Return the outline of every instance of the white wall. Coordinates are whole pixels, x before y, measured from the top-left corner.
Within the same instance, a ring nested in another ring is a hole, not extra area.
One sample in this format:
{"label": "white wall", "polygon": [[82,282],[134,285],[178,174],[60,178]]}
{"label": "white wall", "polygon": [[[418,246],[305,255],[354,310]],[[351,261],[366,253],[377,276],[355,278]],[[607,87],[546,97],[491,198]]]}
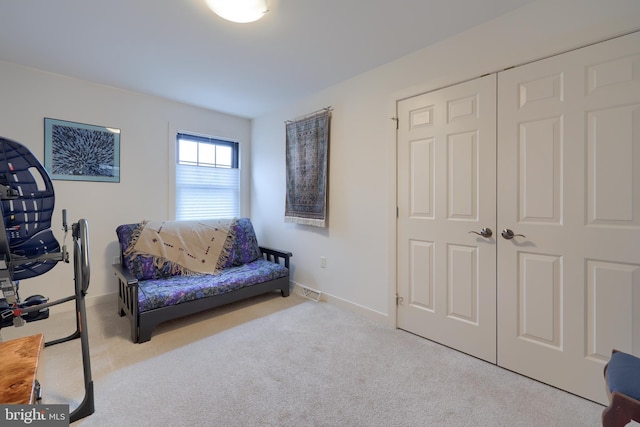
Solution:
{"label": "white wall", "polygon": [[[118,252],[114,228],[120,223],[171,218],[169,134],[177,128],[241,141],[242,175],[244,185],[243,215],[251,215],[261,243],[293,251],[293,278],[296,283],[323,291],[329,298],[380,320],[392,322],[395,313],[391,297],[395,291],[395,132],[393,120],[396,100],[640,28],[640,2],[636,0],[540,0],[492,22],[344,82],[291,105],[254,120],[252,125],[248,120],[96,84],[0,62],[0,135],[25,144],[43,161],[44,117],[121,128],[121,183],[54,181],[57,209],[52,222],[55,233],[62,244],[60,209],[67,208],[70,222],[84,217],[89,221],[92,269],[89,302],[99,297],[111,298],[117,287],[109,266]],[[327,106],[334,107],[330,149],[329,228],[323,229],[284,223],[284,121]],[[48,274],[21,282],[21,296],[40,293],[55,299],[73,293],[72,266],[61,264]],[[327,257],[327,268],[320,268],[320,256]]]}
{"label": "white wall", "polygon": [[[170,129],[187,130],[237,140],[241,143],[242,169],[242,179],[247,189],[242,211],[245,215],[249,213],[250,120],[222,114],[169,101],[6,63],[0,62],[0,135],[26,145],[44,164],[44,117],[66,120],[121,129],[120,163],[121,167],[121,183],[100,183],[55,180],[56,208],[51,228],[62,245],[61,209],[67,208],[69,224],[85,217],[89,222],[91,273],[88,304],[110,297],[115,305],[116,281],[110,266],[118,251],[115,229],[118,224],[138,222],[144,219],[162,220],[172,218],[173,204],[169,193],[170,145]],[[20,285],[22,298],[38,293],[54,299],[74,294],[73,265],[60,263],[52,271],[39,277],[22,281]],[[66,304],[54,308],[60,310],[73,309],[73,305]],[[72,249],[70,232],[65,242]]]}
{"label": "white wall", "polygon": [[[400,99],[561,52],[640,28],[640,2],[632,0],[540,0],[486,24],[344,82],[273,113],[254,119],[252,133],[252,216],[255,227],[264,244],[293,251],[293,279],[296,283],[325,292],[328,299],[354,309],[372,318],[394,324],[395,308],[392,302],[395,291],[395,123],[389,119],[395,115],[395,102]],[[334,107],[331,131],[329,179],[329,220],[327,229],[284,223],[285,151],[284,121],[327,106]],[[327,257],[326,269],[320,267],[320,256]]]}

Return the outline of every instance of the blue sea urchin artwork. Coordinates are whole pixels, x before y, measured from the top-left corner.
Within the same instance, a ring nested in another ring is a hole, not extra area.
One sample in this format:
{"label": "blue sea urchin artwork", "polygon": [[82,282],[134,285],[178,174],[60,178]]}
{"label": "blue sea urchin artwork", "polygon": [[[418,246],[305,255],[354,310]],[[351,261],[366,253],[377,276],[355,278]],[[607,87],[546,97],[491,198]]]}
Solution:
{"label": "blue sea urchin artwork", "polygon": [[114,153],[115,137],[114,133],[107,131],[100,131],[57,125],[52,125],[52,173],[58,175],[73,175],[114,177]]}
{"label": "blue sea urchin artwork", "polygon": [[45,118],[45,166],[53,179],[113,182],[119,182],[120,176],[119,158],[120,136],[120,129],[104,127]]}

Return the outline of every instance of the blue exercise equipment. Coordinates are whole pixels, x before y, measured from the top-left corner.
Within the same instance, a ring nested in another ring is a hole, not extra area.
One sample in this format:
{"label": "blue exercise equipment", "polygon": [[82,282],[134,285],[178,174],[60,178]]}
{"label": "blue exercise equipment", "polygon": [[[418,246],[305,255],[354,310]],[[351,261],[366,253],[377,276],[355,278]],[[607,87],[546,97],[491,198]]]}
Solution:
{"label": "blue exercise equipment", "polygon": [[[88,223],[84,218],[72,225],[75,294],[52,302],[42,295],[32,295],[22,301],[19,295],[19,281],[48,273],[59,261],[69,263],[69,256],[65,244],[61,247],[51,229],[51,219],[54,211],[55,197],[52,182],[46,170],[28,148],[14,141],[0,137],[0,216],[5,233],[0,232],[0,328],[10,326],[21,326],[25,323],[49,318],[49,307],[75,300],[76,315],[76,331],[67,337],[44,343],[46,347],[79,338],[81,342],[85,391],[85,396],[81,404],[70,413],[71,423],[95,412],[93,385],[91,374],[85,300],[90,277]],[[62,225],[66,237],[68,230],[66,210],[62,210]]]}

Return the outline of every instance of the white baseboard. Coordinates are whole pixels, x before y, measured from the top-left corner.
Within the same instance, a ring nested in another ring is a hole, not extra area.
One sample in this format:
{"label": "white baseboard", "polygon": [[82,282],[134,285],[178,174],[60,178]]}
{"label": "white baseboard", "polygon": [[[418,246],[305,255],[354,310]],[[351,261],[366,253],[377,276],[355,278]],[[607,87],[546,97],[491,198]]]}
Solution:
{"label": "white baseboard", "polygon": [[113,292],[115,293],[106,294],[95,296],[89,296],[85,297],[85,303],[87,307],[90,307],[98,305],[107,304],[113,304],[115,307],[117,304],[117,292]]}
{"label": "white baseboard", "polygon": [[[292,281],[293,287],[293,292],[304,297],[329,303],[339,307],[353,312],[375,322],[386,325],[395,326],[389,323],[390,319],[388,315],[358,304],[321,291],[316,290]],[[95,296],[86,296],[85,301],[86,308],[104,304],[112,304],[117,307],[117,293],[111,293]],[[57,312],[61,312],[74,310],[75,306],[72,303],[60,305]]]}
{"label": "white baseboard", "polygon": [[388,315],[358,304],[335,296],[324,292],[318,291],[292,281],[293,285],[293,292],[300,295],[307,297],[306,292],[309,290],[318,294],[319,294],[319,300],[325,302],[332,304],[339,307],[353,312],[375,322],[390,326]]}
{"label": "white baseboard", "polygon": [[[112,293],[103,295],[93,296],[87,295],[85,298],[85,308],[93,307],[98,305],[107,304],[113,304],[115,310],[117,306],[117,293]],[[66,303],[51,307],[52,312],[58,313],[62,313],[75,310],[75,304],[72,300]]]}

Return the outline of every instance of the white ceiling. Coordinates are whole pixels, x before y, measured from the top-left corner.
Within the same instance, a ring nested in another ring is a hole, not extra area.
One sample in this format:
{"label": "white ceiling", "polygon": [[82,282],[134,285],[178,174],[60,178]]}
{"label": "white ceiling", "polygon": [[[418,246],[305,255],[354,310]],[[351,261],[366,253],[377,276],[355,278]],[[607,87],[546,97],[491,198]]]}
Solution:
{"label": "white ceiling", "polygon": [[249,118],[257,116],[480,24],[533,1],[530,0],[270,0],[270,11],[262,20],[249,24],[234,24],[223,20],[208,10],[203,0],[0,0],[0,60],[170,99]]}

